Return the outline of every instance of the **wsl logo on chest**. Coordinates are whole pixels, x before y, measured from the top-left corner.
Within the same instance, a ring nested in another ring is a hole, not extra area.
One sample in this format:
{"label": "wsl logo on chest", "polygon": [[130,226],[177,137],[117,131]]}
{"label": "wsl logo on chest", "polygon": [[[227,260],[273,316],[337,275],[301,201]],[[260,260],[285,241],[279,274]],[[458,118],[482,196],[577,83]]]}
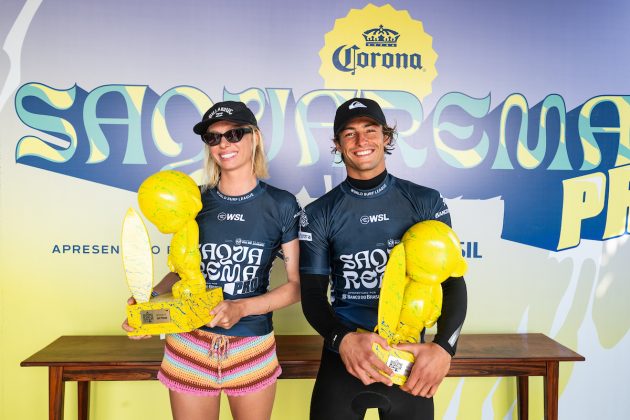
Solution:
{"label": "wsl logo on chest", "polygon": [[243,214],[233,213],[228,213],[222,212],[217,215],[217,219],[220,221],[234,221],[245,222],[245,218]]}
{"label": "wsl logo on chest", "polygon": [[365,224],[364,225],[372,223],[388,221],[390,220],[385,212],[380,214],[368,215],[361,216],[359,220],[361,224]]}

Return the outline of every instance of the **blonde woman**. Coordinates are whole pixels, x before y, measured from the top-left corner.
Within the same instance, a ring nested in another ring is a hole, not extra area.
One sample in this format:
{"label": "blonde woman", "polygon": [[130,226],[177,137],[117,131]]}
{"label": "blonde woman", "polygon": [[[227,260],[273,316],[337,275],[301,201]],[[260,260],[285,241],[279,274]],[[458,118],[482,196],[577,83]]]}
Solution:
{"label": "blonde woman", "polygon": [[[167,335],[165,355],[157,378],[169,389],[172,412],[175,419],[218,419],[221,391],[227,395],[232,415],[236,419],[267,419],[271,417],[277,378],[281,372],[276,355],[272,323],[272,311],[293,304],[299,300],[298,226],[301,210],[294,196],[286,191],[278,189],[259,180],[268,176],[262,137],[255,116],[243,102],[226,101],[213,105],[193,129],[205,144],[205,173],[208,181],[201,187],[203,207],[197,217],[200,232],[199,241],[202,260],[201,269],[208,287],[223,287],[224,299],[212,312],[214,319],[207,325],[189,333]],[[277,254],[283,255],[288,282],[268,292],[270,268]],[[179,277],[171,272],[153,289],[159,293],[168,292]],[[125,321],[123,329],[130,330]]]}

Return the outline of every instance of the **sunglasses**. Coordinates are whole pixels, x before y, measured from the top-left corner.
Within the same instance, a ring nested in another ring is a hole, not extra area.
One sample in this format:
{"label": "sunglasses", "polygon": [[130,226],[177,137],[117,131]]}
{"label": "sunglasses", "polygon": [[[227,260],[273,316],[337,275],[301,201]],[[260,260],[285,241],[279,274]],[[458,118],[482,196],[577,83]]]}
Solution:
{"label": "sunglasses", "polygon": [[204,133],[201,137],[203,142],[209,146],[214,146],[219,145],[223,136],[229,143],[237,143],[241,141],[244,135],[248,133],[252,133],[252,129],[248,127],[239,127],[227,131],[223,133],[210,132]]}

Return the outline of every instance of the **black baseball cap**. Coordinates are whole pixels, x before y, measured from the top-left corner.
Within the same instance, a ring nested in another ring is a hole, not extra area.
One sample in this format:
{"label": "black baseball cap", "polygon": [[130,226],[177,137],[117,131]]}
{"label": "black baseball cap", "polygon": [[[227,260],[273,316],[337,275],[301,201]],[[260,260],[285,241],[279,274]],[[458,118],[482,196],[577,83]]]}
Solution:
{"label": "black baseball cap", "polygon": [[345,102],[337,108],[334,121],[334,132],[335,136],[342,130],[350,120],[359,117],[367,117],[371,118],[382,125],[386,125],[386,120],[383,112],[379,104],[373,100],[365,98],[354,98]]}
{"label": "black baseball cap", "polygon": [[258,127],[256,118],[252,112],[243,102],[231,101],[217,102],[209,109],[205,113],[202,118],[202,121],[196,124],[193,129],[195,134],[202,135],[206,132],[209,126],[218,121],[228,121],[232,122],[252,125]]}

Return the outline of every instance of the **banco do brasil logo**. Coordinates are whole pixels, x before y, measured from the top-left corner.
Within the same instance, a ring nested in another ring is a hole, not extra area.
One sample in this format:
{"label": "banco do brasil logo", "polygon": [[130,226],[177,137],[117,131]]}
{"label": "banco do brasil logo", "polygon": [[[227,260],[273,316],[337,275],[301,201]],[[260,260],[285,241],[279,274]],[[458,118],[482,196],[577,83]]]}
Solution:
{"label": "banco do brasil logo", "polygon": [[345,18],[337,19],[333,28],[325,37],[325,45],[320,51],[321,65],[319,71],[324,80],[326,88],[340,88],[390,90],[402,90],[411,92],[421,99],[431,93],[433,81],[437,75],[436,65],[437,54],[432,47],[432,37],[425,33],[422,22],[412,19],[407,11],[397,11],[390,5],[378,7],[371,4],[362,9],[352,9]]}

